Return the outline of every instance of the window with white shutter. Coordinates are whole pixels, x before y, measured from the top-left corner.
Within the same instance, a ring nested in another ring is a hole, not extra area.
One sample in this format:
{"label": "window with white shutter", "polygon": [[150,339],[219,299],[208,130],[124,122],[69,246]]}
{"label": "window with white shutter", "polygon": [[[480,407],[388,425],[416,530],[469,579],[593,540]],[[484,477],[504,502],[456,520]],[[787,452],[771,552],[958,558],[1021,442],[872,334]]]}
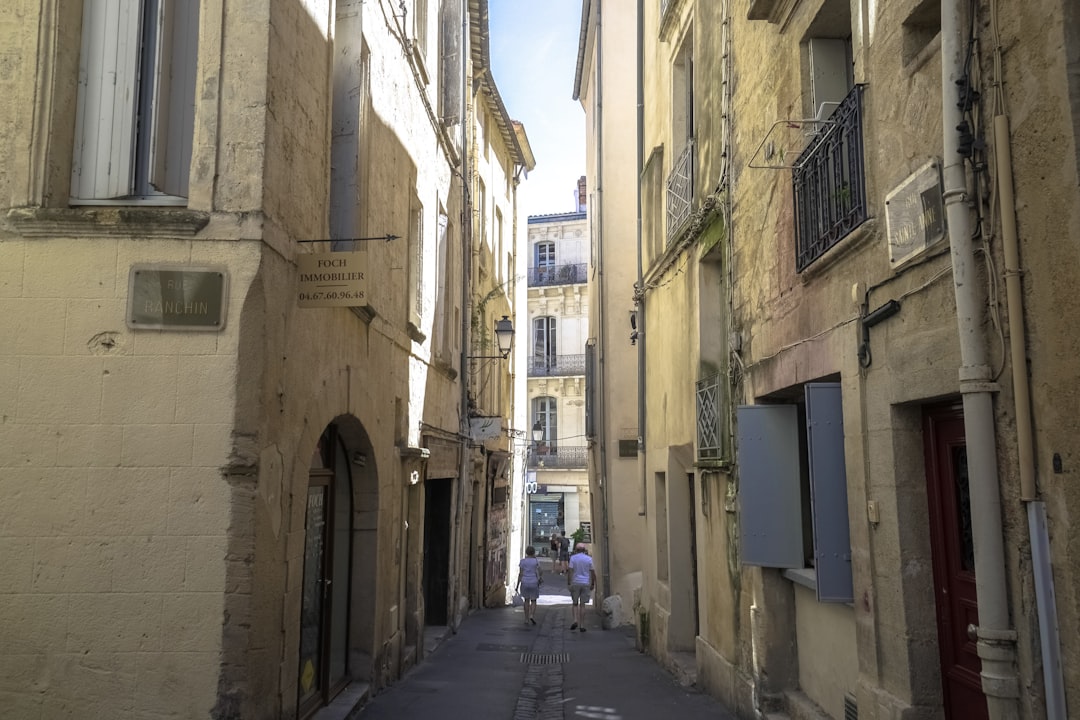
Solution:
{"label": "window with white shutter", "polygon": [[188,192],[194,122],[195,73],[197,60],[199,0],[88,0],[83,3],[83,21],[70,197],[73,204],[107,204],[121,202],[182,203]]}

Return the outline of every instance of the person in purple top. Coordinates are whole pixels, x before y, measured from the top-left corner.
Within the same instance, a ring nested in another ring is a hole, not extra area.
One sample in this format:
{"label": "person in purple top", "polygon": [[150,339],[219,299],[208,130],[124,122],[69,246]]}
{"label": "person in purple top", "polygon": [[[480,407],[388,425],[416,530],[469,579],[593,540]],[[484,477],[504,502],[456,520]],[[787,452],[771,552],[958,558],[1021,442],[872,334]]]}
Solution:
{"label": "person in purple top", "polygon": [[534,616],[539,595],[539,588],[542,583],[542,574],[539,561],[535,556],[535,546],[529,545],[526,549],[526,556],[519,561],[519,574],[515,590],[520,592],[524,601],[524,611],[525,623],[535,625],[536,623]]}

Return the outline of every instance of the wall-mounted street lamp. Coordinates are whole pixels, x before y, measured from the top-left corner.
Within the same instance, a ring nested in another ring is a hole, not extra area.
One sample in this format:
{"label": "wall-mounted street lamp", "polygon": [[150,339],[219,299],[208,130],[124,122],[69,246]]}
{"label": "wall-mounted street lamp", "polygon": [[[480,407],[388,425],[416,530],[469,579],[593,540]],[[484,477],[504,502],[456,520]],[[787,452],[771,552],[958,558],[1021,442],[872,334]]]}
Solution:
{"label": "wall-mounted street lamp", "polygon": [[540,421],[538,419],[531,428],[531,435],[533,443],[537,444],[543,441],[544,437],[544,429]]}
{"label": "wall-mounted street lamp", "polygon": [[465,356],[469,359],[507,359],[512,349],[515,332],[512,322],[505,314],[502,318],[495,323],[495,333],[499,355],[487,356]]}

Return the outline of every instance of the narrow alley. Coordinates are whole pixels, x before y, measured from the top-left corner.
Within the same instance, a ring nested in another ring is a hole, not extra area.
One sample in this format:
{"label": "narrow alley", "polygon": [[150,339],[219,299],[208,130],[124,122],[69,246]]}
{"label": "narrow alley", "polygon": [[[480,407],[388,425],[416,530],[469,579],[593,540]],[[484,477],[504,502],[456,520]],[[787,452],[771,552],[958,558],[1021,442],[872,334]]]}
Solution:
{"label": "narrow alley", "polygon": [[365,704],[356,717],[360,720],[451,720],[481,718],[496,720],[569,720],[579,718],[602,720],[655,720],[661,718],[734,720],[734,716],[712,697],[680,685],[672,674],[635,648],[633,625],[604,631],[593,604],[587,610],[586,632],[571,631],[571,604],[564,576],[553,574],[547,561],[535,626],[525,624],[521,606],[480,610],[467,617],[456,635],[447,635],[428,657],[400,681]]}

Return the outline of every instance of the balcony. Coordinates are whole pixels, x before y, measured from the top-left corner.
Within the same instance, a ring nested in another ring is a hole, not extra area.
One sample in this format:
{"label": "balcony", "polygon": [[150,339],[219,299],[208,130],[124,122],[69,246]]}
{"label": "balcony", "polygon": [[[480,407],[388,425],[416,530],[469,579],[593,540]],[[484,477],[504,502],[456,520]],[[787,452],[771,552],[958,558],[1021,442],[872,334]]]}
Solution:
{"label": "balcony", "polygon": [[542,267],[530,267],[528,271],[528,287],[539,287],[583,283],[587,282],[586,263],[574,263]]}
{"label": "balcony", "polygon": [[675,161],[667,180],[666,212],[667,218],[667,238],[669,242],[677,236],[691,216],[694,188],[693,178],[694,162],[694,141],[692,137],[682,152]]}
{"label": "balcony", "polygon": [[529,358],[528,377],[536,377],[580,376],[585,374],[585,354],[573,354],[571,355],[539,356]]}
{"label": "balcony", "polygon": [[533,469],[585,469],[587,465],[587,447],[583,445],[575,446],[540,444],[528,455],[527,467]]}
{"label": "balcony", "polygon": [[795,205],[796,269],[802,271],[867,219],[862,123],[862,85],[856,85],[814,136],[794,164],[792,173]]}

